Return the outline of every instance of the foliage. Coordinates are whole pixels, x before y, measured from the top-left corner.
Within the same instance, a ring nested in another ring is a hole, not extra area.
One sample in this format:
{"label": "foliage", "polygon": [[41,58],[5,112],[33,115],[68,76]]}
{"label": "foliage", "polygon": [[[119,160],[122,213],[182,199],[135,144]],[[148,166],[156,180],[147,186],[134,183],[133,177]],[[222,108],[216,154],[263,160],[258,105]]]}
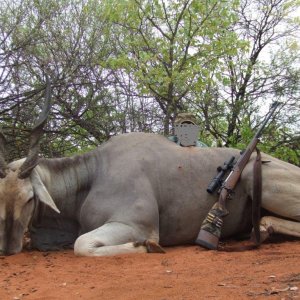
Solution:
{"label": "foliage", "polygon": [[7,137],[9,159],[19,158],[27,154],[28,136],[43,104],[46,74],[51,78],[53,106],[42,148],[43,154],[47,156],[61,156],[88,149],[119,133],[142,131],[169,134],[176,116],[179,112],[190,111],[195,114],[201,127],[200,138],[210,146],[230,146],[243,148],[258,128],[272,101],[282,101],[281,107],[262,137],[262,150],[299,165],[299,112],[300,108],[299,99],[299,29],[300,21],[295,11],[299,10],[299,1],[295,0],[229,0],[225,1],[167,0],[101,0],[64,0],[60,1],[48,0],[1,0],[2,12],[0,18],[0,124]]}
{"label": "foliage", "polygon": [[120,68],[132,73],[139,93],[153,96],[165,115],[164,134],[169,134],[169,120],[174,121],[178,111],[189,107],[185,97],[191,90],[200,91],[210,80],[210,73],[217,68],[221,58],[225,55],[234,55],[238,46],[238,41],[236,35],[230,28],[236,16],[232,9],[236,7],[236,1],[212,1],[206,2],[196,1],[144,1],[131,0],[127,1],[106,1],[109,9],[110,21],[116,24],[114,37],[122,51],[121,55],[110,58],[109,65],[116,69]]}

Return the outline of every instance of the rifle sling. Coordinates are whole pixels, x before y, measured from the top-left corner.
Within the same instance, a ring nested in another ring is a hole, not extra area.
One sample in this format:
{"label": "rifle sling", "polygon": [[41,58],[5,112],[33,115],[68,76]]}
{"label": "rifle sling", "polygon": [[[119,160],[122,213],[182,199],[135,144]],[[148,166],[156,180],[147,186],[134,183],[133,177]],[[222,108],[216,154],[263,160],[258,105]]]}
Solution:
{"label": "rifle sling", "polygon": [[260,223],[261,213],[262,191],[262,165],[261,154],[258,148],[256,148],[257,156],[254,163],[253,170],[253,184],[252,205],[252,222],[255,241],[255,244],[258,245],[260,244]]}

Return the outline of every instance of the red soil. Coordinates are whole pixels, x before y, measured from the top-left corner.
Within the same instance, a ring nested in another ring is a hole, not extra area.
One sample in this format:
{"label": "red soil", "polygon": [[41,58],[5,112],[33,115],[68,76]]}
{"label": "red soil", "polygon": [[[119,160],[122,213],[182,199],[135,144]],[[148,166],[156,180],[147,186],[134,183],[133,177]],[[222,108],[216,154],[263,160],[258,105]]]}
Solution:
{"label": "red soil", "polygon": [[[193,299],[300,299],[300,240],[290,240],[288,241],[274,242],[262,245],[258,250],[239,252],[227,252],[209,251],[193,246],[166,248],[166,254],[135,254],[101,258],[81,257],[76,257],[71,250],[59,252],[24,252],[10,257],[0,257],[1,274],[0,279],[0,299],[29,300],[87,299],[91,300],[96,299],[148,299],[161,300],[178,299],[182,300]],[[232,245],[240,244],[236,242],[226,242]]]}

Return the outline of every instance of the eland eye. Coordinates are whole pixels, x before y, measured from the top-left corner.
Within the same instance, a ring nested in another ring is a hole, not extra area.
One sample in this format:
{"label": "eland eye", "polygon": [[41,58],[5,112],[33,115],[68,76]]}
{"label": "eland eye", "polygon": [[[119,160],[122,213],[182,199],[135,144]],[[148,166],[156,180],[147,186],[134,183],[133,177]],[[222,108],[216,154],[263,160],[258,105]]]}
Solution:
{"label": "eland eye", "polygon": [[34,199],[34,197],[31,197],[31,199],[30,197],[26,203],[27,204],[31,203]]}

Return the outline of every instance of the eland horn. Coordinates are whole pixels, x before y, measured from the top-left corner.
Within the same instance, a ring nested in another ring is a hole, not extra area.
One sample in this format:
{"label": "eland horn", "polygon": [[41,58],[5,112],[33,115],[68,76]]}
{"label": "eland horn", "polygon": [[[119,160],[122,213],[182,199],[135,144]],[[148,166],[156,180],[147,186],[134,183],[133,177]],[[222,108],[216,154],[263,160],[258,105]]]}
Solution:
{"label": "eland horn", "polygon": [[4,156],[5,151],[6,139],[4,135],[0,129],[0,178],[5,178],[6,176],[7,162],[6,164],[5,158],[5,154]]}
{"label": "eland horn", "polygon": [[47,120],[50,111],[51,105],[51,84],[47,75],[46,78],[46,84],[45,101],[43,109],[34,127],[31,132],[30,137],[30,143],[28,155],[26,159],[20,168],[20,171],[18,176],[20,179],[24,179],[28,177],[31,173],[33,169],[38,163],[39,158],[38,156],[40,140],[44,132],[43,128]]}

